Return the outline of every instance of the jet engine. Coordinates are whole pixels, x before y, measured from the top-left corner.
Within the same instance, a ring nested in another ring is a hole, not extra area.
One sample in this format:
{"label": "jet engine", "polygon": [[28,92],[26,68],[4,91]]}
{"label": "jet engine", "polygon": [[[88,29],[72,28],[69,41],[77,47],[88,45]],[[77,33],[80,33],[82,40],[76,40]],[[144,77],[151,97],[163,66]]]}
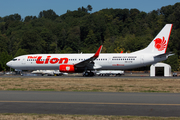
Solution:
{"label": "jet engine", "polygon": [[62,64],[64,65],[60,65],[59,67],[59,71],[62,72],[68,72],[66,73],[70,72],[68,73],[75,72],[75,68],[74,65]]}

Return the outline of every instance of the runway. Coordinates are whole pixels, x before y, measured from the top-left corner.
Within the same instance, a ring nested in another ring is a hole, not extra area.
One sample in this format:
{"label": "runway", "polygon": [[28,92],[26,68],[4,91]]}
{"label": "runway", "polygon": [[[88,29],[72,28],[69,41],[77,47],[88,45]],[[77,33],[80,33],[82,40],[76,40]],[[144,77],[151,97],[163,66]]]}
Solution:
{"label": "runway", "polygon": [[158,116],[169,117],[173,116],[176,117],[180,117],[179,110],[180,112],[180,94],[170,93],[122,93],[92,92],[57,92],[35,91],[0,91],[0,113],[29,113],[52,114],[77,114],[100,115],[122,115],[145,116]]}

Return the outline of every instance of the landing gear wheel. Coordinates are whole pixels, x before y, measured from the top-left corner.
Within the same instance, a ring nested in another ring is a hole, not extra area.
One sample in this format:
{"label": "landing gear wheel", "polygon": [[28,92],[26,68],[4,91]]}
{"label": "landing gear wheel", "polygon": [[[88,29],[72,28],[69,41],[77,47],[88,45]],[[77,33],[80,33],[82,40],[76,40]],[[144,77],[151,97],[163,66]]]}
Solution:
{"label": "landing gear wheel", "polygon": [[87,77],[90,76],[94,76],[94,73],[92,72],[85,72],[83,76]]}
{"label": "landing gear wheel", "polygon": [[89,76],[89,72],[85,72],[84,76],[85,75],[87,78]]}
{"label": "landing gear wheel", "polygon": [[94,73],[92,72],[90,72],[90,76],[94,76]]}

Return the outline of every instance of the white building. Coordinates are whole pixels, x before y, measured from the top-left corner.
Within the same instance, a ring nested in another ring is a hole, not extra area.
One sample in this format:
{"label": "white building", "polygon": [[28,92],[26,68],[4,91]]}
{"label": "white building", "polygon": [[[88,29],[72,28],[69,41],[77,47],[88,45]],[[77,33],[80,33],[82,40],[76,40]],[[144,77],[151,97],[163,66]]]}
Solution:
{"label": "white building", "polygon": [[150,76],[153,76],[151,77],[156,76],[167,76],[165,77],[171,76],[171,66],[167,64],[163,63],[155,63],[157,64],[152,64],[150,68]]}

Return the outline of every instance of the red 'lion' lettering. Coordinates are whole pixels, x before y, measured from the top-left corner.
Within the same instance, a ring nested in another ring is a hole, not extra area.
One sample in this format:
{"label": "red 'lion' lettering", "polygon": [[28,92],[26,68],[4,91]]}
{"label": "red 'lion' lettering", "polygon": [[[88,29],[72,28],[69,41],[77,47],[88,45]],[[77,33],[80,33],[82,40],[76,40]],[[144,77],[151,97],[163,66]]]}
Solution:
{"label": "red 'lion' lettering", "polygon": [[[47,58],[46,59],[42,59],[42,56],[38,56],[36,62],[38,64],[46,64],[50,63],[53,64],[58,63],[58,64],[68,63],[69,59],[67,58],[63,58],[57,59],[59,58],[54,58],[50,59],[51,57],[52,56],[47,56]],[[45,61],[44,62],[44,60],[45,60]],[[59,63],[58,62],[59,60]]]}
{"label": "red 'lion' lettering", "polygon": [[58,58],[52,58],[50,61],[51,64],[54,64],[58,62]]}
{"label": "red 'lion' lettering", "polygon": [[47,56],[45,63],[46,64],[48,64],[49,61],[51,56]]}
{"label": "red 'lion' lettering", "polygon": [[43,64],[44,62],[45,61],[41,61],[42,56],[39,56],[36,61],[37,64]]}
{"label": "red 'lion' lettering", "polygon": [[64,63],[68,63],[68,60],[70,59],[66,58],[60,58],[59,64],[62,64],[64,60]]}

